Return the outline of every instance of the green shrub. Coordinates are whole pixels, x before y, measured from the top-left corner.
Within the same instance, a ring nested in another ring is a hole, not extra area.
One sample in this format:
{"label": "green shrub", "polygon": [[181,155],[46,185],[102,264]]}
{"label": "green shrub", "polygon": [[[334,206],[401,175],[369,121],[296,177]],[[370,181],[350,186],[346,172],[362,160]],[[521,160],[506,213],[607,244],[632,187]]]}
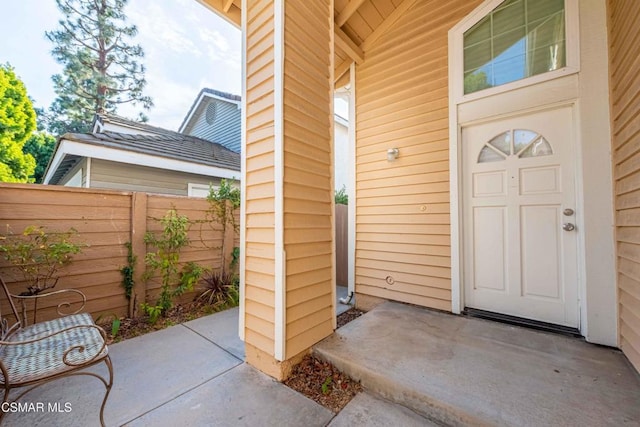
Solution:
{"label": "green shrub", "polygon": [[65,232],[46,231],[45,227],[32,225],[25,228],[21,234],[17,235],[8,232],[5,236],[0,235],[0,250],[4,255],[5,259],[11,263],[22,275],[24,279],[28,284],[27,291],[21,295],[36,295],[47,289],[54,288],[60,277],[60,269],[71,263],[74,255],[81,253],[83,245],[74,242],[78,231],[72,228]]}

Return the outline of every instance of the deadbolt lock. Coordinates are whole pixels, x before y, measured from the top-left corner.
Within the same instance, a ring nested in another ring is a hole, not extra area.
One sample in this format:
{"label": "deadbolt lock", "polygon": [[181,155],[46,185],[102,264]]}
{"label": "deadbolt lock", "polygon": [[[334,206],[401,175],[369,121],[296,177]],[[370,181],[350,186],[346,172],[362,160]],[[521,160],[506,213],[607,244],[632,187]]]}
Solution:
{"label": "deadbolt lock", "polygon": [[574,210],[570,208],[566,208],[568,209],[564,209],[563,214],[566,216],[572,216],[574,214]]}

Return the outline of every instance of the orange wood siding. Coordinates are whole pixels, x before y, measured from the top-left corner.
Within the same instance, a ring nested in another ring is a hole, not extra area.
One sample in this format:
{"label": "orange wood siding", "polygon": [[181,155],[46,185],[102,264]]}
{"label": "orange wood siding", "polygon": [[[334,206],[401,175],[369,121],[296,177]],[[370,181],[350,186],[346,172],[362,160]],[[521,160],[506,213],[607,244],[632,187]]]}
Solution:
{"label": "orange wood siding", "polygon": [[284,244],[286,256],[286,358],[292,357],[329,335],[333,331],[332,276],[333,255],[332,250],[332,208],[333,188],[332,184],[331,113],[332,94],[331,75],[331,2],[327,0],[286,0],[285,7],[284,118]]}
{"label": "orange wood siding", "polygon": [[614,171],[616,204],[618,284],[620,346],[635,367],[640,370],[640,25],[640,3],[636,0],[610,0],[608,4],[609,22],[610,66]]}
{"label": "orange wood siding", "polygon": [[274,355],[274,285],[275,281],[274,246],[274,69],[274,17],[273,2],[268,0],[247,2],[246,55],[246,118],[247,122],[246,133],[246,208],[245,225],[246,229],[245,288],[245,341],[270,355]]}
{"label": "orange wood siding", "polygon": [[[431,1],[418,1],[383,35],[365,52],[365,61],[356,71],[357,100],[356,161],[356,292],[446,310],[451,310],[451,296],[448,134],[448,31],[479,4],[481,0]],[[393,162],[386,162],[386,150],[394,147],[400,150],[399,158]],[[351,25],[357,25],[355,19],[350,19]]]}

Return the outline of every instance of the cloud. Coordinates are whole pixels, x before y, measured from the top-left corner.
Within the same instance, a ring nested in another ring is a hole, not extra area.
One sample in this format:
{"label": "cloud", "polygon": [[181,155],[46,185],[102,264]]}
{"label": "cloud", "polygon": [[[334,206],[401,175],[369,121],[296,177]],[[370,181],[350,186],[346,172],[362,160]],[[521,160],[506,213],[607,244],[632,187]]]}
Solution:
{"label": "cloud", "polygon": [[[154,106],[147,114],[150,120],[150,124],[170,129],[177,130],[199,92],[204,86],[232,93],[239,93],[241,85],[241,53],[240,32],[235,28],[209,10],[193,0],[131,0],[127,9],[129,20],[138,27],[138,35],[135,39],[145,50],[145,58],[147,87],[144,92],[153,98]],[[139,109],[123,105],[118,114],[131,117],[136,116]]]}
{"label": "cloud", "polygon": [[168,50],[179,53],[187,53],[198,56],[203,55],[197,47],[189,33],[189,28],[174,15],[170,13],[170,9],[162,2],[135,2],[130,5],[131,6],[127,11],[128,17],[138,28],[138,37],[135,39],[145,47],[161,47],[164,51]]}

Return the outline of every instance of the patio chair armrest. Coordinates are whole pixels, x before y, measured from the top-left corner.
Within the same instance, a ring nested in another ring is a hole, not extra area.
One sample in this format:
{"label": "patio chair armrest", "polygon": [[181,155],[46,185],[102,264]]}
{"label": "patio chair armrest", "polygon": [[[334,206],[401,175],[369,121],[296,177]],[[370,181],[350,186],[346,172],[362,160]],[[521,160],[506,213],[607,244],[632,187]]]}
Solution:
{"label": "patio chair armrest", "polygon": [[107,341],[107,335],[103,328],[94,324],[87,324],[85,325],[76,325],[65,328],[37,338],[24,340],[18,340],[0,341],[0,349],[4,346],[11,347],[30,346],[34,352],[48,351],[52,354],[54,360],[60,360],[67,366],[75,367],[89,364],[97,359],[106,353]]}
{"label": "patio chair armrest", "polygon": [[[23,303],[30,301],[37,301],[41,298],[49,297],[69,293],[79,297],[79,301],[67,302],[63,302],[57,305],[56,309],[58,316],[66,316],[80,313],[84,308],[86,304],[86,296],[80,290],[74,289],[61,289],[56,291],[40,293],[35,295],[17,295],[11,294],[11,297],[21,301]],[[73,304],[80,304],[79,308],[73,311],[66,312],[65,309],[70,309]],[[34,314],[34,320],[35,318],[35,312]]]}

